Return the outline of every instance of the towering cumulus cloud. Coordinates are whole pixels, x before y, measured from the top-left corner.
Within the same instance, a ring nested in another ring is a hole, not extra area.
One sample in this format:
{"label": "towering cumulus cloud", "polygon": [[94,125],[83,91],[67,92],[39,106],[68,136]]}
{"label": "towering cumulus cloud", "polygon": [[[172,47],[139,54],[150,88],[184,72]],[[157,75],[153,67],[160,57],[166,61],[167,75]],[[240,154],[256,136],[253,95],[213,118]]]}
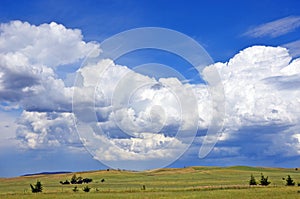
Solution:
{"label": "towering cumulus cloud", "polygon": [[[279,157],[284,156],[296,156],[300,154],[300,132],[298,131],[300,116],[298,109],[300,102],[299,77],[300,79],[300,59],[292,60],[286,48],[277,47],[253,46],[242,51],[236,55],[226,63],[217,63],[208,67],[216,67],[219,71],[222,78],[225,91],[226,103],[226,113],[224,131],[219,146],[225,150],[230,151],[228,144],[234,145],[234,152],[236,156],[244,156],[261,158],[276,155]],[[236,146],[239,146],[236,152]]]}
{"label": "towering cumulus cloud", "polygon": [[[198,110],[198,132],[194,147],[199,148],[211,121],[212,106],[210,96],[205,84],[193,84],[182,82],[176,77],[155,79],[136,72],[127,67],[116,64],[111,60],[106,59],[79,69],[79,63],[91,50],[101,53],[100,45],[96,42],[84,42],[80,30],[67,28],[54,22],[37,26],[22,21],[13,21],[0,26],[0,99],[1,109],[8,111],[21,110],[22,112],[17,120],[18,127],[16,133],[17,140],[21,142],[23,147],[31,149],[51,149],[59,147],[72,147],[81,146],[74,124],[74,116],[72,112],[72,97],[74,88],[83,95],[77,99],[77,110],[93,109],[96,116],[95,126],[100,127],[104,133],[94,134],[95,140],[102,140],[106,139],[115,146],[120,147],[122,151],[106,150],[108,146],[95,149],[94,158],[114,161],[123,160],[132,160],[159,159],[165,157],[171,157],[179,150],[186,147],[185,139],[190,137],[189,131],[193,115],[181,117],[181,103],[185,103],[189,111]],[[262,159],[271,156],[279,157],[283,159],[300,155],[300,134],[299,130],[300,114],[299,110],[300,104],[300,59],[293,60],[286,49],[281,47],[253,46],[243,50],[237,54],[226,63],[216,63],[205,68],[202,73],[205,77],[214,78],[207,75],[214,66],[219,72],[224,86],[226,111],[223,131],[216,146],[212,152],[212,156],[220,158],[229,157],[238,159],[241,157]],[[57,72],[60,67],[68,67],[78,64],[75,72],[80,80],[81,86],[70,86]],[[180,129],[187,132],[180,140],[176,139],[176,132]],[[126,89],[131,89],[136,87],[130,98],[125,96]],[[94,122],[91,118],[83,116],[85,122]],[[191,98],[195,98],[196,106],[188,106],[192,102]],[[93,83],[98,82],[95,90]],[[89,146],[95,143],[84,143]],[[115,101],[110,101],[111,95]],[[151,154],[145,157],[145,153]],[[106,70],[102,71],[104,65]]]}

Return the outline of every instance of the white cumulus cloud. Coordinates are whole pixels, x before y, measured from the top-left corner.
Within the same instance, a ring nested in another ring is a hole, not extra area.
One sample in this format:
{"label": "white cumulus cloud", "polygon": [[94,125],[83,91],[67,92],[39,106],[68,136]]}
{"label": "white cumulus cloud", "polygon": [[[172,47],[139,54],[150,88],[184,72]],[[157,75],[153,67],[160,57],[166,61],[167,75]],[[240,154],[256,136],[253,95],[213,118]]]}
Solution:
{"label": "white cumulus cloud", "polygon": [[52,22],[49,24],[42,24],[38,26],[29,24],[28,22],[12,21],[10,23],[0,24],[0,53],[6,54],[7,53],[20,53],[27,57],[28,61],[33,64],[42,64],[51,67],[72,63],[84,57],[92,50],[99,47],[96,43],[87,43],[83,41],[83,37],[79,29],[68,29],[62,25]]}
{"label": "white cumulus cloud", "polygon": [[17,138],[22,141],[23,144],[22,147],[32,149],[43,149],[59,147],[63,146],[66,147],[79,146],[81,145],[76,131],[72,113],[58,113],[36,112],[31,112],[23,111],[22,115],[18,121],[19,127],[16,134]]}
{"label": "white cumulus cloud", "polygon": [[[98,130],[92,133],[81,134],[82,141],[91,149],[95,159],[114,162],[122,161],[126,162],[159,160],[178,158],[197,134],[196,142],[198,149],[212,120],[213,107],[218,112],[220,107],[215,106],[211,101],[209,90],[205,84],[190,84],[171,77],[155,79],[138,73],[125,66],[118,65],[108,59],[99,60],[95,63],[88,63],[77,71],[77,83],[73,86],[67,85],[58,76],[56,69],[62,65],[76,63],[92,49],[97,49],[96,54],[101,52],[99,44],[91,42],[84,42],[80,30],[67,28],[62,25],[54,23],[38,25],[32,25],[26,22],[14,21],[0,25],[0,108],[6,110],[21,109],[16,136],[27,149],[51,149],[63,146],[81,146],[78,138],[73,119],[85,123]],[[253,46],[243,50],[225,63],[216,63],[203,69],[203,74],[208,82],[215,82],[212,68],[219,71],[224,89],[226,110],[224,128],[219,141],[212,153],[220,157],[226,156],[263,157],[278,155],[282,157],[299,155],[299,133],[300,111],[296,108],[300,106],[300,59],[293,60],[288,50],[282,47]],[[298,17],[288,17],[284,22],[289,25],[285,32],[298,27]],[[267,25],[272,28],[259,29],[254,35],[265,35],[280,22]],[[74,101],[75,118],[72,112],[72,96]],[[222,100],[222,96],[217,96],[217,100]],[[278,31],[274,36],[284,33]]]}
{"label": "white cumulus cloud", "polygon": [[55,71],[58,66],[75,63],[87,55],[92,50],[100,53],[99,44],[91,42],[84,42],[80,29],[69,29],[60,24],[53,22],[49,24],[33,25],[26,22],[16,21],[0,24],[0,91],[1,109],[7,110],[16,109],[24,110],[18,122],[17,138],[30,148],[44,148],[48,146],[56,146],[64,144],[77,144],[79,138],[75,136],[74,126],[71,115],[72,92],[72,88],[66,86],[63,80],[59,78]]}

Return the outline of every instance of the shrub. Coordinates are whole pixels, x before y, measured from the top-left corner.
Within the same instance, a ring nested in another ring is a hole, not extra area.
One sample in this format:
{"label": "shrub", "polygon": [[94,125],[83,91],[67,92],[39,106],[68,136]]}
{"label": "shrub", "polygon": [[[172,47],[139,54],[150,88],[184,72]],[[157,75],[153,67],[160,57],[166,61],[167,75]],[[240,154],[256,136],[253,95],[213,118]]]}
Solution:
{"label": "shrub", "polygon": [[38,182],[34,185],[30,184],[30,186],[33,194],[34,193],[42,192],[42,188],[43,190],[42,185],[40,181],[36,181]]}
{"label": "shrub", "polygon": [[146,190],[146,186],[144,184],[141,189],[142,190]]}
{"label": "shrub", "polygon": [[87,186],[86,186],[84,187],[83,188],[84,193],[85,192],[89,192],[91,188]]}
{"label": "shrub", "polygon": [[266,177],[265,178],[263,174],[261,174],[261,176],[260,185],[265,186],[267,186],[272,182],[268,181],[268,176]]}
{"label": "shrub", "polygon": [[84,182],[82,183],[88,183],[92,182],[92,179],[88,178],[84,178],[82,181]]}
{"label": "shrub", "polygon": [[291,177],[290,176],[289,174],[286,180],[286,186],[294,186],[295,184],[295,183]]}
{"label": "shrub", "polygon": [[257,185],[257,183],[254,176],[251,174],[250,181],[249,180],[249,185]]}
{"label": "shrub", "polygon": [[76,185],[72,190],[74,191],[72,192],[78,192],[79,191]]}
{"label": "shrub", "polygon": [[65,185],[66,184],[70,184],[70,183],[67,179],[66,181],[62,182],[64,181],[60,181],[60,184]]}

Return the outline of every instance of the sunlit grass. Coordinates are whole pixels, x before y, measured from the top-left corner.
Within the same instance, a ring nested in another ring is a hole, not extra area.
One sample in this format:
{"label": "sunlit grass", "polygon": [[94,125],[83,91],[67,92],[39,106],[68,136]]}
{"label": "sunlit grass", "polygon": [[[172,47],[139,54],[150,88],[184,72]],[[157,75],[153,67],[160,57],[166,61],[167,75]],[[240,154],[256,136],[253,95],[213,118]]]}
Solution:
{"label": "sunlit grass", "polygon": [[[72,190],[75,185],[61,185],[60,181],[70,180],[73,174],[41,175],[5,179],[5,178],[0,179],[0,198],[194,198],[202,197],[209,198],[263,198],[267,197],[272,198],[300,198],[299,187],[289,187],[285,186],[285,181],[281,178],[285,178],[289,174],[297,183],[300,182],[300,172],[293,169],[263,168],[247,167],[239,166],[237,167],[192,167],[180,169],[163,169],[141,172],[117,171],[113,170],[107,171],[96,171],[76,173],[77,176],[81,176],[85,178],[92,178],[93,182],[87,185],[93,189],[88,193],[83,192],[82,189],[87,184],[77,185],[79,192],[75,193]],[[268,188],[259,186],[249,187],[248,182],[252,173],[258,182],[262,173],[270,178],[271,184]],[[29,185],[34,183],[39,179],[44,186],[43,193],[32,194]],[[142,190],[144,184],[146,189]],[[102,178],[106,181],[101,182]]]}

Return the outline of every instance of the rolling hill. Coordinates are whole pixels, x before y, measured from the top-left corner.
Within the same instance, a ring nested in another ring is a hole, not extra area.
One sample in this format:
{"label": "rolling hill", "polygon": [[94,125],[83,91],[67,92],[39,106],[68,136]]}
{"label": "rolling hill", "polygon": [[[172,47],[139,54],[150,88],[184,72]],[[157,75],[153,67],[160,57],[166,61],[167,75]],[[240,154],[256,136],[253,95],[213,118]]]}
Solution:
{"label": "rolling hill", "polygon": [[[83,172],[69,173],[49,174],[42,173],[34,175],[11,178],[0,178],[0,198],[71,198],[162,198],[199,198],[199,197],[212,198],[300,198],[300,189],[297,185],[300,181],[300,171],[295,169],[277,168],[249,167],[245,166],[223,167],[208,167],[194,166],[196,167],[178,168],[167,168],[144,171],[140,172],[132,171],[110,170],[89,171]],[[253,174],[258,183],[262,173],[272,182],[269,186],[249,186],[250,175]],[[61,185],[60,181],[70,180],[75,173],[77,177],[93,179],[93,182],[88,184],[73,184]],[[34,184],[37,180],[41,181],[43,186],[43,193],[31,193],[29,184]],[[296,183],[296,186],[285,186],[286,183],[285,179],[289,174]],[[85,193],[82,188],[88,185],[91,189],[89,193]],[[77,185],[79,192],[73,192],[72,190]]]}

